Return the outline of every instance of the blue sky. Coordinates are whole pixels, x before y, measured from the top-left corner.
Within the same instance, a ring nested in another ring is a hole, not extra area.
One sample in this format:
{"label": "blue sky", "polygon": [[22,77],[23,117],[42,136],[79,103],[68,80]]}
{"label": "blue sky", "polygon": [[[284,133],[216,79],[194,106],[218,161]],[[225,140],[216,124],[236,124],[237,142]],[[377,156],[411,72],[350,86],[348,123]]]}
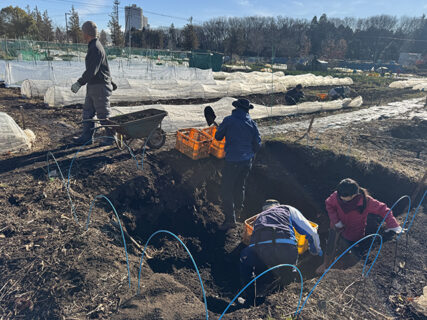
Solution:
{"label": "blue sky", "polygon": [[[324,13],[331,17],[343,17],[347,16],[360,17],[365,17],[380,14],[388,14],[398,16],[420,16],[423,12],[427,13],[427,0],[299,0],[217,0],[213,1],[193,0],[167,0],[161,1],[120,0],[120,22],[124,28],[124,6],[134,3],[143,8],[151,27],[168,26],[172,23],[176,26],[180,27],[187,23],[185,19],[192,16],[195,22],[199,23],[214,17],[223,16],[227,17],[238,16],[276,16],[281,15],[296,18],[305,18],[310,19],[315,15],[319,16]],[[40,10],[47,10],[57,26],[65,26],[65,20],[64,13],[68,11],[73,3],[80,15],[82,21],[89,20],[95,21],[100,29],[106,29],[114,0],[14,0],[12,4],[24,8],[27,4],[32,8],[37,5]],[[10,5],[13,1],[7,0],[0,0],[0,8]],[[168,15],[174,17],[162,17],[154,13]]]}

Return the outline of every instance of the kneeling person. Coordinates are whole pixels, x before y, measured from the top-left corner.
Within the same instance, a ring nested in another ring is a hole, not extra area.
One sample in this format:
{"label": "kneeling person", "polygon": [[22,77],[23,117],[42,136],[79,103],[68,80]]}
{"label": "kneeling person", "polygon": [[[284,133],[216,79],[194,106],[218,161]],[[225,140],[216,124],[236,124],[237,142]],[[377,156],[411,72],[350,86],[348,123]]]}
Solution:
{"label": "kneeling person", "polygon": [[[298,209],[287,205],[281,205],[277,200],[267,200],[263,207],[263,212],[258,215],[254,225],[254,230],[250,240],[250,245],[241,252],[240,261],[240,273],[241,281],[243,285],[247,284],[251,279],[253,275],[258,275],[272,267],[282,264],[296,264],[298,256],[297,244],[294,231],[294,227],[301,234],[308,238],[310,252],[315,255],[322,255],[319,237],[316,231]],[[283,285],[289,283],[292,278],[292,268],[282,267],[272,271],[270,276],[266,275],[260,278],[257,282],[257,291],[260,292],[273,289],[279,285]],[[254,289],[252,285],[246,291],[246,296],[250,303],[250,299],[254,298]]]}

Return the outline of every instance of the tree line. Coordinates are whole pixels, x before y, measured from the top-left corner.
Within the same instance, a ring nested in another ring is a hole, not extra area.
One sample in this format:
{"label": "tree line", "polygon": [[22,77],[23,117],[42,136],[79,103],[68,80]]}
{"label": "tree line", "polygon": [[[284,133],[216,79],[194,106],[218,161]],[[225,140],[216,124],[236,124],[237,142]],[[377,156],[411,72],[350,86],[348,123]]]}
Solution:
{"label": "tree line", "polygon": [[[413,52],[427,54],[427,19],[425,15],[418,17],[405,17],[399,18],[387,15],[380,15],[367,18],[329,18],[324,14],[318,18],[316,16],[311,20],[282,17],[271,17],[215,18],[198,25],[189,23],[182,28],[176,28],[173,24],[169,27],[152,29],[134,30],[124,33],[114,14],[114,7],[108,23],[112,45],[142,48],[180,50],[190,50],[199,49],[221,52],[227,55],[262,57],[282,57],[293,58],[311,55],[327,59],[397,60],[401,52]],[[81,24],[78,13],[72,6],[68,21],[68,33],[61,27],[54,27],[47,11],[41,12],[36,7],[32,10],[9,6],[0,10],[0,37],[29,39],[46,41],[69,42],[82,43]],[[107,34],[103,29],[100,34],[100,41],[107,44]]]}

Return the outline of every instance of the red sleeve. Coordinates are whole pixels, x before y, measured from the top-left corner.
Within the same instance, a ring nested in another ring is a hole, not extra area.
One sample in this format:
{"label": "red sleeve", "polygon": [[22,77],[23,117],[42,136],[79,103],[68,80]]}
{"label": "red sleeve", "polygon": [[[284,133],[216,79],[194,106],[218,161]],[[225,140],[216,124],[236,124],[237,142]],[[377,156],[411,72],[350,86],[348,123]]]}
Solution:
{"label": "red sleeve", "polygon": [[337,205],[336,192],[335,192],[329,196],[325,201],[326,209],[327,210],[330,221],[330,228],[334,228],[336,223],[337,223],[340,221],[338,216]]}
{"label": "red sleeve", "polygon": [[[368,213],[370,213],[381,216],[383,218],[385,217],[390,210],[386,204],[379,201],[371,197],[367,197],[367,207],[366,209]],[[394,228],[399,226],[399,224],[395,218],[392,212],[390,212],[385,220],[387,228]]]}

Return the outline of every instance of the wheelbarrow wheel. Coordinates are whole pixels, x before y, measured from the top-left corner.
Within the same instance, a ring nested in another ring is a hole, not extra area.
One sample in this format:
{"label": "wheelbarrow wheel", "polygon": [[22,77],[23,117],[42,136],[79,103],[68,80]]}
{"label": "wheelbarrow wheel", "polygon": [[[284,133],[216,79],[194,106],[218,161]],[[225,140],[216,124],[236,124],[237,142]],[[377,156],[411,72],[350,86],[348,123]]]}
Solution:
{"label": "wheelbarrow wheel", "polygon": [[161,148],[165,143],[166,139],[166,133],[160,128],[156,128],[151,134],[147,142],[147,144],[150,148],[157,149]]}

